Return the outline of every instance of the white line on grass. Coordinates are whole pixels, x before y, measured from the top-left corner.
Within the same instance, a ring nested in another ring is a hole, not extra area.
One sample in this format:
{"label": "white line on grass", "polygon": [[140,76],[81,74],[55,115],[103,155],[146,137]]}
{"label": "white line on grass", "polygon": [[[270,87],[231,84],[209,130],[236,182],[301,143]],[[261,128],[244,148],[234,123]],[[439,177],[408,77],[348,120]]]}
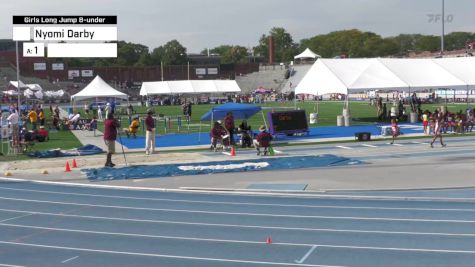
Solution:
{"label": "white line on grass", "polygon": [[146,257],[167,258],[177,259],[196,260],[202,261],[221,262],[239,263],[261,265],[268,265],[291,266],[297,266],[320,267],[339,267],[332,265],[322,265],[300,264],[291,263],[275,262],[255,261],[239,260],[216,258],[196,257],[186,256],[170,255],[162,254],[142,253],[121,251],[101,250],[82,248],[59,246],[45,245],[29,243],[22,243],[14,242],[0,241],[0,244],[4,244],[22,246],[46,248],[75,251],[90,252],[112,254],[119,255],[142,256]]}
{"label": "white line on grass", "polygon": [[[176,209],[154,208],[137,207],[125,206],[103,205],[88,204],[68,202],[47,201],[41,200],[36,200],[13,198],[0,197],[1,199],[26,202],[41,203],[76,206],[115,209],[150,211],[173,212],[181,213],[202,214],[225,215],[245,216],[264,217],[291,218],[304,218],[327,219],[337,219],[360,220],[369,220],[392,221],[407,221],[430,222],[442,222],[465,223],[475,223],[475,220],[447,220],[425,219],[392,218],[376,217],[372,217],[332,216],[301,215],[285,214],[256,213],[234,212],[212,211],[196,210]],[[38,212],[33,212],[38,214]]]}
{"label": "white line on grass", "polygon": [[317,247],[316,245],[313,245],[307,253],[299,260],[295,260],[296,263],[300,264],[304,262],[311,254]]}

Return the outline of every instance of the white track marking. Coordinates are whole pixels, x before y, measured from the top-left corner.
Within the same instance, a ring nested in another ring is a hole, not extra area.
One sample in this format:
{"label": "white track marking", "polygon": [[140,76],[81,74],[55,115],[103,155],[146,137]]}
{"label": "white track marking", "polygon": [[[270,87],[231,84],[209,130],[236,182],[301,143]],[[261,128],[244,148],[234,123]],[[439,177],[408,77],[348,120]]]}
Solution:
{"label": "white track marking", "polygon": [[[125,222],[150,223],[180,225],[202,226],[217,227],[235,228],[250,229],[255,229],[295,231],[331,232],[338,233],[356,233],[379,234],[408,235],[435,236],[445,236],[468,237],[475,237],[475,234],[451,233],[423,232],[392,231],[363,230],[343,229],[315,228],[293,227],[270,226],[262,225],[247,225],[225,224],[211,223],[193,222],[171,221],[161,220],[139,219],[126,218],[80,215],[57,213],[46,213],[38,212],[37,215],[54,216],[72,218],[78,218],[96,220],[118,221]],[[4,224],[0,223],[0,225],[8,226],[31,227],[27,225],[9,224]],[[9,212],[15,212],[10,210],[9,210]],[[23,210],[18,212],[24,212]]]}
{"label": "white track marking", "polygon": [[77,259],[79,256],[75,256],[75,257],[70,258],[63,261],[60,263],[66,263],[73,260]]}
{"label": "white track marking", "polygon": [[161,254],[141,253],[133,252],[119,251],[105,250],[101,250],[82,248],[71,247],[57,246],[26,243],[0,241],[0,244],[14,245],[21,246],[35,247],[56,249],[87,252],[103,253],[121,255],[143,256],[145,257],[168,258],[176,259],[199,260],[203,261],[220,262],[243,263],[247,264],[264,265],[296,266],[321,267],[338,267],[340,266],[322,265],[299,264],[291,263],[274,262],[254,261],[239,260],[216,258],[195,257],[185,256],[171,255]]}
{"label": "white track marking", "polygon": [[300,264],[304,262],[311,254],[317,247],[316,245],[313,245],[307,253],[299,260],[295,260],[296,263]]}
{"label": "white track marking", "polygon": [[337,146],[335,147],[349,150],[353,149],[353,148],[345,146]]}
{"label": "white track marking", "polygon": [[63,202],[39,200],[12,198],[0,197],[0,199],[38,203],[42,203],[88,207],[135,210],[151,211],[174,212],[197,214],[229,215],[263,217],[298,218],[332,219],[366,220],[395,221],[406,221],[429,222],[442,222],[465,223],[475,223],[475,220],[446,220],[424,219],[393,218],[365,217],[326,216],[308,215],[279,214],[263,213],[228,212],[218,211],[191,210],[181,209],[150,208],[140,207],[125,206],[103,205],[88,204],[68,202]]}
{"label": "white track marking", "polygon": [[[306,198],[334,199],[367,200],[380,200],[427,201],[441,200],[442,201],[475,201],[475,198],[458,198],[454,200],[454,198],[432,197],[382,196],[363,196],[359,195],[355,196],[351,195],[323,194],[315,192],[303,195],[300,193],[278,192],[252,192],[226,189],[228,190],[221,190],[220,194],[244,196],[276,196]],[[85,183],[62,182],[54,181],[32,180],[14,178],[0,177],[0,180],[11,181],[24,182],[36,184],[45,184],[49,185],[75,187],[84,188],[124,190],[159,192],[186,193],[190,193],[190,192],[206,194],[212,193],[216,193],[216,190],[204,188],[195,188],[197,187],[190,188],[180,187],[179,189],[169,188],[142,187],[134,186],[122,186]]]}
{"label": "white track marking", "polygon": [[[106,253],[118,254],[159,257],[177,258],[188,259],[196,259],[231,262],[264,264],[268,265],[270,264],[292,266],[329,266],[327,265],[314,265],[283,263],[278,263],[254,261],[237,260],[223,259],[207,258],[182,256],[155,254],[141,253],[117,251],[101,250],[92,249],[57,246],[14,242],[4,241],[0,241],[0,244],[27,246],[59,249]],[[475,251],[467,250],[452,250],[430,249],[420,249],[404,248],[384,247],[360,246],[333,245],[321,244],[304,244],[282,243],[273,243],[273,245],[314,246],[328,248],[345,249],[366,250],[389,251],[421,252],[459,254],[475,254]],[[265,245],[265,242],[258,242],[261,244]]]}
{"label": "white track marking", "polygon": [[276,204],[264,203],[242,202],[213,201],[195,200],[170,199],[164,198],[131,197],[127,196],[104,195],[80,193],[48,191],[42,190],[23,189],[3,187],[0,186],[0,191],[5,190],[31,192],[60,195],[93,197],[115,199],[120,199],[141,200],[163,202],[182,203],[205,204],[233,205],[236,206],[253,206],[276,207],[290,207],[313,208],[349,209],[359,209],[382,210],[397,210],[420,211],[458,211],[475,212],[475,209],[452,209],[430,208],[409,208],[365,206],[343,206],[321,205],[290,204]]}
{"label": "white track marking", "polygon": [[424,142],[412,141],[413,144],[420,144],[425,145],[429,145],[429,143]]}
{"label": "white track marking", "polygon": [[392,146],[397,146],[402,147],[403,145],[402,144],[394,143],[393,142]]}
{"label": "white track marking", "polygon": [[2,220],[0,222],[1,223],[8,221],[17,219],[22,218],[33,215],[35,213],[31,213],[23,215],[10,218]]}
{"label": "white track marking", "polygon": [[24,266],[14,265],[4,264],[0,264],[0,267],[26,267]]}
{"label": "white track marking", "polygon": [[377,148],[377,146],[368,144],[361,144],[361,145],[366,147]]}

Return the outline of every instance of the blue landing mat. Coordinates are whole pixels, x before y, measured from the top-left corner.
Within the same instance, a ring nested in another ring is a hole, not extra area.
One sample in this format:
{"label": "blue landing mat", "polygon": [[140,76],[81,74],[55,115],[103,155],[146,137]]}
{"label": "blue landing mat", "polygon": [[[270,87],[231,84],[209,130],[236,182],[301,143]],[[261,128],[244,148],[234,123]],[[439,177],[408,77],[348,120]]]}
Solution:
{"label": "blue landing mat", "polygon": [[116,168],[83,169],[83,171],[90,181],[97,181],[112,180],[152,178],[192,175],[238,172],[266,170],[273,170],[296,169],[321,167],[353,165],[364,163],[362,161],[354,160],[348,158],[331,155],[321,155],[319,156],[306,156],[284,157],[273,157],[245,160],[211,162],[187,164],[144,165]]}

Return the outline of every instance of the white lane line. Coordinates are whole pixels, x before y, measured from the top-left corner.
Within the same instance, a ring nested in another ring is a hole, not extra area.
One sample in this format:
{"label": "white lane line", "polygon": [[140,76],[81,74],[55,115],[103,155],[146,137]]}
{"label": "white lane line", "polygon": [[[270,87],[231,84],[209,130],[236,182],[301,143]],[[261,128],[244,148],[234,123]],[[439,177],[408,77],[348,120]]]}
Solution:
{"label": "white lane line", "polygon": [[311,254],[317,247],[316,245],[313,245],[307,253],[299,260],[295,260],[296,263],[300,264],[304,262]]}
{"label": "white lane line", "polygon": [[172,212],[181,213],[203,214],[224,215],[246,216],[263,217],[292,218],[304,218],[327,219],[338,219],[361,220],[369,220],[392,221],[406,221],[429,222],[442,222],[465,223],[475,223],[475,220],[447,220],[425,219],[394,218],[374,217],[364,217],[342,216],[328,216],[306,215],[281,214],[259,213],[232,212],[214,211],[195,210],[177,209],[153,208],[136,207],[126,206],[101,205],[66,202],[49,201],[39,200],[21,199],[0,197],[0,199],[5,199],[17,201],[39,203],[44,203],[62,205],[78,206],[83,207],[88,207],[131,210],[150,211]]}
{"label": "white lane line", "polygon": [[413,144],[420,144],[427,145],[430,143],[424,142],[412,141]]}
{"label": "white lane line", "polygon": [[35,213],[31,213],[23,215],[10,218],[2,220],[0,222],[1,223],[8,221],[17,219],[22,218],[33,215]]}
{"label": "white lane line", "polygon": [[35,247],[57,249],[63,250],[78,251],[86,252],[103,253],[119,255],[123,255],[142,256],[146,257],[167,258],[178,259],[195,260],[215,262],[220,262],[241,263],[245,264],[266,265],[291,266],[321,267],[342,267],[344,266],[326,265],[320,265],[300,264],[281,262],[250,261],[246,260],[240,260],[217,258],[195,257],[187,256],[183,256],[162,254],[142,253],[121,251],[103,250],[92,249],[72,247],[57,246],[28,243],[9,242],[5,241],[0,241],[0,244],[23,246]]}
{"label": "white lane line", "polygon": [[[205,258],[199,257],[181,256],[161,254],[156,254],[142,253],[119,251],[102,250],[70,247],[46,245],[5,241],[0,241],[0,244],[14,245],[61,249],[91,252],[96,252],[117,254],[134,255],[142,256],[163,257],[172,258],[189,259],[230,262],[245,263],[251,263],[271,265],[300,266],[324,266],[328,267],[330,265],[315,265],[303,264],[263,262],[259,261],[234,260],[230,259]],[[328,248],[344,249],[365,250],[390,251],[420,252],[456,254],[475,254],[475,251],[465,250],[453,250],[431,249],[404,248],[386,247],[358,246],[337,245],[319,244],[295,244],[289,243],[289,245],[314,246]],[[286,243],[273,243],[273,245],[279,244],[282,245]],[[260,243],[265,245],[262,241]]]}
{"label": "white lane line", "polygon": [[392,143],[394,144],[388,143],[386,143],[387,145],[396,146],[402,147],[403,145],[402,144]]}
{"label": "white lane line", "polygon": [[79,256],[75,256],[75,257],[70,258],[63,261],[60,263],[66,263],[73,260],[77,259]]}
{"label": "white lane line", "polygon": [[[149,201],[166,202],[181,203],[214,204],[212,205],[220,204],[224,205],[251,206],[278,207],[290,207],[313,208],[349,209],[359,209],[382,210],[397,210],[420,211],[454,211],[475,212],[475,209],[453,209],[431,208],[413,208],[391,207],[362,206],[343,206],[321,205],[290,204],[276,204],[264,203],[242,202],[213,201],[195,200],[170,199],[164,198],[131,197],[126,196],[104,195],[80,193],[48,191],[41,190],[23,189],[3,187],[0,186],[0,190],[6,190],[28,192],[73,196],[80,196],[104,198],[115,199],[144,200]],[[138,179],[138,181],[143,181],[143,179]]]}
{"label": "white lane line", "polygon": [[0,264],[0,267],[25,267],[27,266],[14,265],[4,264]]}
{"label": "white lane line", "polygon": [[[192,192],[196,193],[207,194],[211,193],[215,194],[216,190],[203,189],[198,191],[191,191],[185,187],[181,187],[177,189],[171,188],[164,188],[129,186],[121,186],[97,184],[50,181],[38,180],[30,180],[4,177],[0,177],[0,181],[16,181],[37,184],[42,184],[60,186],[65,186],[73,188],[88,188],[114,190],[131,190],[137,192],[141,191],[154,192],[183,193],[188,193]],[[419,197],[397,196],[373,196],[351,195],[321,194],[315,193],[304,194],[306,198],[330,199],[359,200],[373,200],[414,201],[432,201],[436,200],[443,201],[454,201],[454,199],[449,197]],[[257,191],[250,192],[248,191],[244,192],[237,190],[230,191],[230,190],[220,192],[220,194],[236,196],[270,196],[274,197],[276,196],[285,197],[302,198],[302,193],[277,192],[255,192]],[[457,198],[455,201],[475,201],[475,198]],[[456,152],[458,150],[452,150]]]}
{"label": "white lane line", "polygon": [[[451,233],[429,232],[419,232],[397,231],[360,230],[348,229],[313,228],[301,227],[265,226],[267,225],[247,225],[225,224],[194,222],[173,221],[159,220],[137,219],[125,218],[92,216],[65,214],[43,213],[38,213],[38,215],[55,216],[62,217],[87,219],[96,220],[118,221],[123,222],[145,223],[160,224],[166,224],[179,225],[216,227],[231,228],[254,229],[295,231],[323,232],[344,233],[354,233],[377,234],[400,235],[439,236],[462,237],[475,237],[475,234],[465,233]],[[0,225],[7,226],[29,228],[35,228],[35,226],[12,224],[0,224]]]}
{"label": "white lane line", "polygon": [[345,146],[337,146],[335,147],[349,150],[353,149],[353,148]]}
{"label": "white lane line", "polygon": [[361,144],[361,145],[366,147],[377,148],[377,146],[368,144]]}

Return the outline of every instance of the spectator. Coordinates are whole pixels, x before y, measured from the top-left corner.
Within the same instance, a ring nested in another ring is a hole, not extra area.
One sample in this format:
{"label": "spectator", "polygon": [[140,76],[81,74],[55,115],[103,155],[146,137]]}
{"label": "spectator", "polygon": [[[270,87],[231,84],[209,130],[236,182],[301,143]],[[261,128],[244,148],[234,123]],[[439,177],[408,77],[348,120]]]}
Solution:
{"label": "spectator", "polygon": [[98,104],[97,116],[98,114],[98,119],[99,121],[103,121],[102,107],[99,105]]}
{"label": "spectator", "polygon": [[7,118],[7,120],[12,131],[12,144],[14,147],[18,145],[19,137],[19,127],[18,123],[19,121],[19,117],[17,112],[14,108],[13,110],[12,108],[11,113]]}
{"label": "spectator", "polygon": [[104,109],[105,113],[105,117],[108,118],[108,114],[111,113],[112,113],[111,110],[111,104],[108,102],[107,102],[105,107]]}
{"label": "spectator", "polygon": [[38,117],[36,112],[33,107],[28,114],[29,115],[27,115],[32,126],[32,129],[33,131],[36,130],[37,126],[37,121]]}
{"label": "spectator", "polygon": [[238,131],[241,135],[241,144],[242,148],[249,147],[253,146],[252,145],[252,136],[251,126],[249,125],[248,124],[246,120],[243,120],[241,124],[239,125],[238,130]]}
{"label": "spectator", "polygon": [[45,114],[42,108],[41,107],[39,114],[40,123],[40,127],[45,125]]}
{"label": "spectator", "polygon": [[129,127],[123,129],[124,133],[126,134],[129,139],[130,135],[133,135],[134,138],[136,138],[136,134],[140,125],[139,118],[137,115],[136,117],[134,117]]}

